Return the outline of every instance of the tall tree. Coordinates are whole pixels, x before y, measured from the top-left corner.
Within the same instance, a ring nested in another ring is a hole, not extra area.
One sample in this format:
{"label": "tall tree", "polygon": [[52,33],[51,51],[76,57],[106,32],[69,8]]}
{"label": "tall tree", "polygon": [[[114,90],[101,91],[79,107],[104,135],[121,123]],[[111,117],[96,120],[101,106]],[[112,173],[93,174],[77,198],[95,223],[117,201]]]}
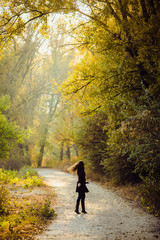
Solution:
{"label": "tall tree", "polygon": [[[51,50],[50,61],[48,65],[48,71],[47,75],[48,79],[50,82],[50,88],[49,86],[48,91],[46,94],[46,101],[47,99],[46,106],[46,118],[43,124],[45,123],[42,128],[42,135],[40,138],[40,152],[38,158],[38,166],[41,166],[42,164],[45,148],[49,134],[50,130],[50,126],[56,117],[56,113],[57,115],[61,108],[61,106],[59,107],[61,98],[61,94],[59,90],[59,87],[62,82],[67,78],[67,74],[69,69],[69,63],[71,59],[71,54],[65,55],[64,50],[60,47],[64,44],[63,42],[64,40],[60,29],[61,25],[59,22],[59,26],[57,28],[57,32],[51,33],[50,38],[50,48]],[[62,153],[62,148],[61,150],[61,155]]]}

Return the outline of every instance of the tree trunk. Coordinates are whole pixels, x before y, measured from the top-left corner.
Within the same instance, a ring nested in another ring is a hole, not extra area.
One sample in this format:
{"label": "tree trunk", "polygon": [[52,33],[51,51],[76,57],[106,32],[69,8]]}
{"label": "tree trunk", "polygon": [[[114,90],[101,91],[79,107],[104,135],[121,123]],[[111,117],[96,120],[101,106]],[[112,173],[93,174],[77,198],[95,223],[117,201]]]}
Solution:
{"label": "tree trunk", "polygon": [[77,157],[79,157],[78,147],[76,145],[72,146],[74,147],[75,151]]}
{"label": "tree trunk", "polygon": [[62,161],[63,160],[64,150],[64,143],[62,141],[61,145],[60,154],[60,160]]}
{"label": "tree trunk", "polygon": [[44,152],[45,144],[44,142],[41,146],[38,158],[38,167],[41,167],[42,165],[43,156]]}
{"label": "tree trunk", "polygon": [[66,155],[67,159],[70,160],[71,158],[70,150],[70,146],[67,146]]}
{"label": "tree trunk", "polygon": [[48,119],[46,125],[44,129],[44,132],[42,137],[42,141],[41,141],[42,143],[40,147],[40,150],[38,158],[38,166],[40,167],[42,164],[44,152],[45,147],[48,133],[49,124],[51,121],[53,116],[56,111],[59,101],[59,99],[58,97],[54,106],[53,106],[55,98],[54,100],[54,94],[52,94],[52,98],[51,99],[49,108]]}

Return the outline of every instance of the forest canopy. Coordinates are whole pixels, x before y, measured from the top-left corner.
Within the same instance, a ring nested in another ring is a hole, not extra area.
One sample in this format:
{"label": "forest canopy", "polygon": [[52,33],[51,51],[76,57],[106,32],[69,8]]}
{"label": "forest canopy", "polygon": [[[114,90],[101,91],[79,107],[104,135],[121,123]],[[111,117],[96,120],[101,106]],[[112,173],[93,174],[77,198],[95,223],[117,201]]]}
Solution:
{"label": "forest canopy", "polygon": [[24,138],[24,142],[11,144],[12,139],[7,137],[8,150],[11,155],[5,160],[5,148],[2,152],[0,163],[2,168],[5,162],[5,167],[11,167],[12,157],[17,164],[13,165],[18,167],[23,163],[28,163],[34,166],[52,166],[82,159],[92,171],[105,176],[117,184],[136,183],[142,182],[144,194],[149,201],[154,202],[155,208],[159,208],[160,184],[160,93],[160,4],[158,0],[122,0],[111,1],[107,0],[55,1],[51,0],[43,1],[18,0],[14,1],[9,0],[1,1],[0,20],[0,43],[1,47],[0,68],[0,99],[10,99],[10,108],[4,109],[5,104],[2,100],[1,120],[11,128],[10,132],[6,133],[5,127],[1,127],[3,136],[10,134],[14,135],[14,139],[19,139],[13,124],[30,132],[30,136]]}

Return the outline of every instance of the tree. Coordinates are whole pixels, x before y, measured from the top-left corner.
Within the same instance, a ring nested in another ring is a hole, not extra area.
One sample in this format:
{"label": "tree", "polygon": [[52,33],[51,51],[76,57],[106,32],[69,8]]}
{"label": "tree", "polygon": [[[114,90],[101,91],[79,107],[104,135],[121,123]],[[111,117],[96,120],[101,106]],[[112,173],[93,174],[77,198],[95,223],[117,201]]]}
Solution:
{"label": "tree", "polygon": [[15,35],[20,35],[25,29],[25,27],[28,23],[33,22],[35,23],[35,28],[39,26],[39,31],[43,34],[45,34],[47,30],[47,17],[52,14],[60,13],[61,12],[65,13],[65,14],[69,12],[75,7],[76,3],[74,3],[74,1],[63,0],[57,1],[51,1],[53,0],[45,1],[39,0],[35,2],[34,2],[30,0],[24,1],[26,0],[21,0],[13,1],[8,0],[4,1],[1,1],[1,13],[0,20],[1,18],[0,27],[1,34],[0,37],[0,42],[5,42],[9,39]]}
{"label": "tree", "polygon": [[[20,37],[15,37],[8,48],[3,50],[3,54],[0,63],[0,71],[1,77],[0,90],[0,95],[3,96],[7,93],[10,97],[11,103],[11,107],[7,110],[6,115],[10,122],[14,122],[23,128],[27,129],[31,129],[33,122],[33,118],[34,112],[40,92],[42,92],[45,85],[41,83],[34,79],[32,74],[34,69],[41,62],[37,59],[36,59],[39,46],[40,46],[40,40],[38,35],[33,33],[33,29],[31,25],[26,28],[26,32]],[[28,138],[21,144],[15,145],[12,149],[12,155],[10,152],[8,163],[18,168],[25,163],[29,164],[28,142]]]}
{"label": "tree", "polygon": [[1,134],[0,143],[0,150],[1,168],[3,165],[5,160],[9,157],[9,153],[11,149],[17,142],[22,143],[25,135],[23,130],[19,128],[15,125],[13,123],[9,122],[5,115],[10,106],[9,97],[7,96],[5,96],[0,98],[0,136]]}
{"label": "tree", "polygon": [[50,134],[51,138],[50,140],[51,144],[55,146],[57,150],[56,158],[61,165],[63,160],[68,160],[68,162],[72,159],[78,157],[79,152],[74,138],[74,129],[76,126],[77,121],[77,117],[75,115],[72,111],[72,105],[69,104],[65,105],[67,104],[59,106],[59,108],[57,116],[52,122],[50,127],[55,130]]}
{"label": "tree", "polygon": [[[24,28],[30,21],[34,21],[34,27],[43,34],[47,31],[47,17],[57,13],[72,13],[76,16],[81,17],[81,21],[75,21],[70,30],[64,30],[76,41],[71,43],[72,47],[77,47],[77,49],[73,65],[73,72],[62,86],[64,95],[67,96],[67,102],[71,99],[71,103],[74,113],[75,120],[78,120],[79,131],[75,128],[71,135],[71,130],[64,128],[65,135],[61,130],[56,138],[60,146],[60,158],[63,159],[64,145],[68,143],[67,153],[69,159],[70,157],[70,143],[78,143],[83,151],[84,157],[89,151],[88,158],[98,168],[102,163],[106,172],[111,178],[115,175],[119,183],[134,182],[142,180],[144,184],[148,181],[157,183],[155,166],[159,169],[158,165],[159,151],[159,138],[151,131],[149,131],[148,126],[156,126],[152,129],[159,129],[159,122],[155,115],[159,116],[159,89],[160,82],[159,78],[160,74],[159,66],[160,52],[160,38],[159,34],[160,12],[160,5],[158,0],[140,0],[134,1],[122,0],[112,1],[106,0],[102,1],[98,0],[64,1],[43,1],[39,0],[34,2],[19,0],[15,2],[7,1],[3,3],[3,14],[1,14],[1,40],[5,42],[9,37],[20,34]],[[41,95],[37,108],[40,117],[43,113],[46,118],[41,121],[40,128],[42,130],[40,146],[40,151],[43,157],[44,149],[48,143],[47,139],[51,130],[50,125],[60,130],[60,124],[56,124],[56,120],[59,119],[70,127],[70,111],[62,118],[63,114],[56,118],[56,114],[52,115],[56,106],[56,100],[61,98],[57,88],[61,83],[66,77],[59,77],[60,65],[64,61],[60,61],[61,53],[59,45],[57,49],[57,43],[59,39],[54,38],[53,41],[56,47],[51,49],[54,57],[50,63],[51,68],[48,75],[43,74],[45,80],[55,78],[54,87],[55,85],[54,94],[50,83],[47,92]],[[58,102],[57,113],[63,110],[62,104]],[[123,126],[129,125],[129,129],[135,132],[123,131]],[[151,153],[152,142],[154,146],[154,153]],[[140,123],[143,122],[146,129],[144,130]],[[104,122],[107,118],[107,130]],[[150,157],[152,156],[154,160],[154,165]],[[134,145],[132,137],[136,139]],[[148,125],[145,125],[144,120],[146,120]],[[94,144],[96,139],[98,140],[97,144]],[[42,156],[39,162],[42,163]],[[144,116],[147,111],[147,117]],[[55,134],[51,135],[55,138]],[[94,155],[97,151],[98,155]]]}
{"label": "tree", "polygon": [[[147,109],[153,108],[158,117],[159,101],[159,68],[157,64],[159,62],[158,58],[159,52],[159,24],[154,24],[159,21],[159,2],[139,1],[134,2],[128,1],[117,1],[113,3],[108,1],[101,2],[99,1],[92,1],[89,5],[92,9],[91,14],[85,14],[91,21],[87,24],[81,24],[80,29],[75,29],[77,37],[79,35],[79,42],[84,43],[80,53],[81,57],[80,61],[75,65],[73,73],[69,78],[67,82],[63,84],[64,94],[72,98],[76,106],[75,111],[79,116],[93,113],[97,114],[101,111],[105,112],[108,118],[108,137],[104,146],[104,154],[102,158],[106,172],[110,172],[113,177],[116,174],[119,183],[130,181],[133,182],[139,181],[140,177],[140,173],[136,171],[138,165],[133,161],[129,161],[130,157],[134,155],[129,148],[125,147],[123,141],[124,135],[121,136],[121,124],[132,119],[139,111],[141,113]],[[134,147],[134,153],[138,152],[139,146],[138,135],[137,141]],[[142,120],[139,116],[137,127],[137,132],[138,130]],[[141,150],[141,156],[140,161],[142,164],[144,156]],[[160,154],[156,151],[155,163]],[[155,139],[154,145],[159,148]],[[146,143],[151,141],[147,137]],[[150,133],[152,137],[154,140],[154,134]],[[149,163],[153,162],[150,157]],[[154,108],[156,102],[158,107]],[[154,118],[152,110],[151,117]],[[147,128],[145,134],[148,135]],[[149,177],[149,171],[146,176]],[[88,118],[92,121],[92,117]],[[142,149],[145,149],[144,144]],[[156,126],[158,128],[158,121]]]}
{"label": "tree", "polygon": [[[45,152],[46,145],[48,145],[48,139],[50,135],[50,130],[52,123],[52,122],[57,121],[57,119],[56,115],[58,115],[60,111],[64,111],[61,108],[61,94],[59,90],[59,86],[64,80],[67,76],[69,69],[69,63],[72,57],[72,53],[70,54],[65,54],[64,50],[60,46],[64,44],[63,43],[64,40],[61,33],[61,25],[59,22],[59,25],[54,33],[50,32],[50,44],[51,54],[49,57],[49,61],[47,64],[47,68],[45,68],[47,73],[45,77],[45,79],[46,77],[49,85],[47,90],[46,88],[46,92],[41,99],[42,107],[41,105],[39,109],[40,115],[45,114],[43,117],[43,121],[41,121],[39,128],[41,129],[40,142],[39,141],[40,151],[38,157],[38,166],[42,166],[43,157]],[[69,146],[68,148],[68,157],[69,155]],[[44,111],[41,111],[43,107]],[[61,144],[61,147],[63,147],[63,144]],[[62,153],[62,148],[61,150],[61,155]],[[44,118],[45,115],[45,120]]]}

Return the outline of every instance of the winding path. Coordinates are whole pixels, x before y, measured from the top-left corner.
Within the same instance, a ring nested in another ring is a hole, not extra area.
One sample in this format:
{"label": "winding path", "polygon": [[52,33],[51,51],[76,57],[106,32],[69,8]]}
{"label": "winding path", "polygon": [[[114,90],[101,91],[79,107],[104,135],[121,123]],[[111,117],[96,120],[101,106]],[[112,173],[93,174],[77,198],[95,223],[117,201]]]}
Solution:
{"label": "winding path", "polygon": [[50,239],[59,240],[104,240],[140,240],[144,239],[149,240],[160,239],[160,223],[159,219],[145,212],[129,203],[115,193],[102,187],[97,184],[90,182],[88,186],[90,192],[86,194],[86,210],[89,214],[83,214],[77,215],[74,211],[77,194],[75,192],[75,188],[77,177],[63,172],[51,169],[38,169],[38,172],[50,186],[52,186],[57,195],[58,203],[55,208],[57,215],[56,219],[54,220],[41,235],[36,237],[37,240],[52,240]]}

